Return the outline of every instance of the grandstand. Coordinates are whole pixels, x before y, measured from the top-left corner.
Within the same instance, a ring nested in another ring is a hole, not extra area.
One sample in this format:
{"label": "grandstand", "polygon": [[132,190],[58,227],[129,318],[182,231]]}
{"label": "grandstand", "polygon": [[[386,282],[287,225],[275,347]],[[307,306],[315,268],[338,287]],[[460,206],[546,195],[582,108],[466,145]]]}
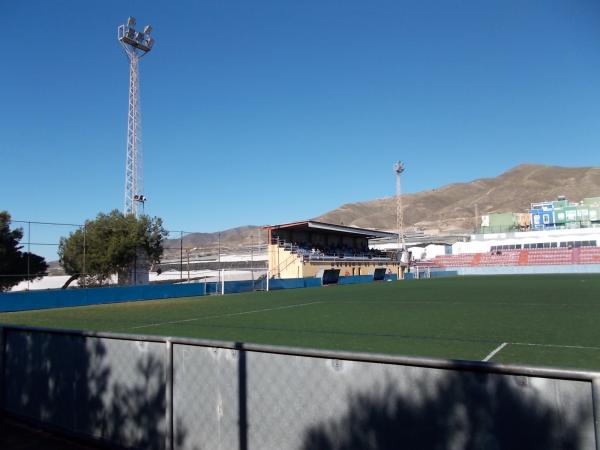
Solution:
{"label": "grandstand", "polygon": [[369,239],[378,238],[397,238],[396,234],[368,229],[331,224],[314,221],[302,221],[266,227],[270,244],[268,248],[268,272],[270,278],[294,278],[319,277],[325,280],[331,277],[369,275],[379,276],[386,273],[396,274],[401,279],[407,263],[402,263],[398,257],[398,247],[384,251],[369,247]]}
{"label": "grandstand", "polygon": [[[407,239],[412,258],[411,265],[416,268],[438,269],[452,271],[459,269],[460,274],[513,273],[591,272],[600,272],[600,205],[599,197],[587,198],[578,204],[570,203],[563,196],[555,201],[532,203],[529,213],[497,213],[481,216],[481,225],[474,234],[458,236],[420,236],[416,239]],[[376,248],[383,250],[394,246],[393,240],[385,239],[373,243]]]}
{"label": "grandstand", "polygon": [[468,253],[456,255],[443,255],[435,257],[430,263],[431,266],[440,267],[473,267],[496,266],[523,266],[556,265],[595,264],[600,264],[600,248],[596,247],[590,247],[588,248],[558,249],[515,250],[492,252],[488,254],[482,253]]}
{"label": "grandstand", "polygon": [[[458,242],[449,247],[450,252],[419,260],[419,266],[449,270],[460,268],[481,268],[481,272],[463,271],[465,273],[489,273],[482,268],[494,268],[494,273],[533,273],[538,267],[540,272],[600,272],[600,230],[595,228],[572,230],[564,229],[496,234],[473,235],[468,242]],[[502,272],[502,268],[507,268],[506,272]]]}

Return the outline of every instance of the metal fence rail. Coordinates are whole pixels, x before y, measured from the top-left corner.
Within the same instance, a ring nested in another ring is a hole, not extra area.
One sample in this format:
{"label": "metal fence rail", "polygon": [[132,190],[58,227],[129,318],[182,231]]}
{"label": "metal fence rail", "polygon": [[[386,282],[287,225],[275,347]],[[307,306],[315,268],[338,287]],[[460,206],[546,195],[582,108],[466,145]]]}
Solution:
{"label": "metal fence rail", "polygon": [[600,372],[500,365],[489,363],[317,350],[192,339],[5,326],[0,329],[0,410],[72,433],[131,448],[166,449],[222,448],[227,449],[457,448],[599,449]]}

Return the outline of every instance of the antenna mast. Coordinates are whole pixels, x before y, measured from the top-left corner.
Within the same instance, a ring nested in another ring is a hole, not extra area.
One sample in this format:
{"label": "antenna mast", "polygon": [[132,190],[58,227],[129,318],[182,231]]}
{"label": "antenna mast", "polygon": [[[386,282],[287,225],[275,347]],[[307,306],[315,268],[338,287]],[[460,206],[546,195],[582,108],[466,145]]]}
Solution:
{"label": "antenna mast", "polygon": [[129,16],[127,23],[118,27],[118,39],[123,47],[130,61],[129,107],[128,116],[127,150],[125,180],[124,214],[133,214],[139,216],[139,205],[144,206],[146,200],[143,183],[141,112],[139,96],[139,60],[152,49],[155,40],[149,36],[153,28],[149,25],[144,27],[143,32],[139,32],[134,29],[136,23],[135,18]]}

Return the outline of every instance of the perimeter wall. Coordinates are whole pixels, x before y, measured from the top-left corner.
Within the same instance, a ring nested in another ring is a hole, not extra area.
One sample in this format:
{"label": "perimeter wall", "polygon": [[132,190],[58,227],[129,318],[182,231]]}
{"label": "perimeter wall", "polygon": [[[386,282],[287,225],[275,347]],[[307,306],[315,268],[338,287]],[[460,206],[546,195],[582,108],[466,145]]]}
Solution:
{"label": "perimeter wall", "polygon": [[[8,293],[0,293],[0,312],[7,312],[80,306],[173,298],[190,297],[222,293],[229,294],[234,293],[249,292],[257,290],[275,290],[314,287],[322,286],[321,278],[309,277],[307,278],[277,279],[270,279],[267,286],[267,282],[264,278],[255,280],[235,281],[225,281],[224,285],[216,282],[198,283],[164,284],[117,287],[85,288],[36,291],[24,291]],[[368,276],[358,276],[340,277],[339,284],[349,284],[373,282],[373,275]],[[394,281],[398,278],[394,274],[386,276],[386,280]]]}
{"label": "perimeter wall", "polygon": [[597,449],[598,373],[505,366],[483,363],[397,357],[381,355],[319,351],[235,343],[39,329],[6,326],[0,329],[0,412],[78,436],[128,448],[161,449],[277,449],[410,448],[429,449],[450,448],[458,450],[478,448],[545,450],[562,449]]}
{"label": "perimeter wall", "polygon": [[459,275],[511,275],[540,274],[565,274],[588,273],[600,273],[600,264],[572,264],[570,265],[550,265],[528,266],[501,266],[479,267],[465,267],[459,268],[454,267],[448,270]]}

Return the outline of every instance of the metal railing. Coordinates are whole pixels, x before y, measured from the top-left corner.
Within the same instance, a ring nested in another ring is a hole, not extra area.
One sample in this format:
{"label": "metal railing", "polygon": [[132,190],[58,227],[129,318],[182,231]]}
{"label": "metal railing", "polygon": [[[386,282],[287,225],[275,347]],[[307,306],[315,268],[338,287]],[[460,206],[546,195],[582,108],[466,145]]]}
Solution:
{"label": "metal railing", "polygon": [[320,262],[343,261],[368,262],[378,261],[385,262],[390,262],[394,260],[392,257],[374,254],[373,252],[360,252],[356,253],[344,252],[339,252],[327,253],[321,250],[313,249],[309,250],[298,245],[281,240],[278,238],[272,238],[272,245],[277,245],[282,248],[296,254],[302,258],[304,262],[311,261]]}
{"label": "metal railing", "polygon": [[531,224],[527,226],[512,225],[508,226],[487,226],[489,227],[480,226],[475,229],[475,234],[492,234],[497,233],[520,232],[542,231],[563,230],[570,230],[592,228],[600,228],[600,222],[582,221],[575,221],[562,224],[536,224],[538,225]]}

